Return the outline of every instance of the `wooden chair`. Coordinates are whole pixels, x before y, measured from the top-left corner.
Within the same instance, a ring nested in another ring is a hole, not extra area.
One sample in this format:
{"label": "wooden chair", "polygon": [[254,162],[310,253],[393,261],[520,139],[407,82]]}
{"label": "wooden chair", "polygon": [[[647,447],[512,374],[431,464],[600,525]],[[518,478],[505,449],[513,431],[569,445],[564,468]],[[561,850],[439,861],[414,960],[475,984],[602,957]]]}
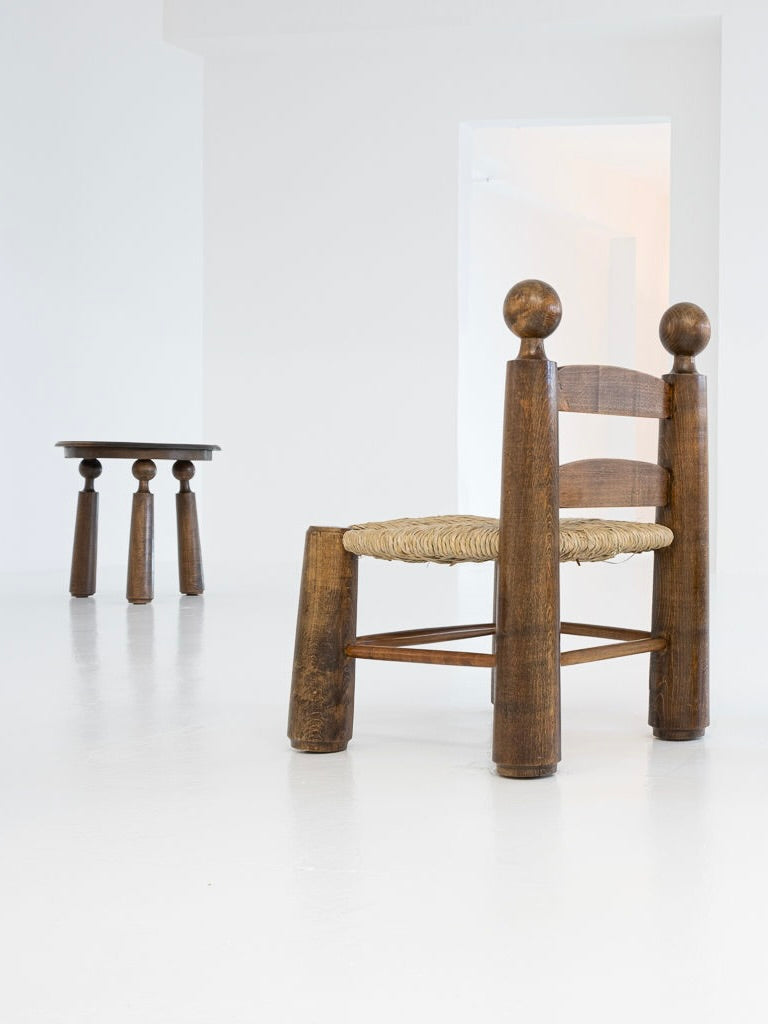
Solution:
{"label": "wooden chair", "polygon": [[[702,736],[708,720],[708,517],[706,379],[697,372],[694,359],[710,339],[708,316],[696,305],[681,302],[665,312],[660,324],[660,341],[674,357],[672,372],[662,378],[611,366],[558,366],[545,356],[544,341],[558,326],[562,311],[556,291],[541,281],[528,280],[513,286],[504,302],[504,319],[520,340],[519,355],[507,364],[500,520],[465,517],[394,521],[347,528],[310,527],[307,534],[298,616],[288,732],[293,748],[310,752],[344,751],[352,734],[355,662],[358,658],[489,667],[493,669],[493,759],[500,776],[530,779],[554,774],[560,758],[560,666],[651,652],[649,723],[656,738],[687,741]],[[356,636],[357,561],[361,554],[412,561],[496,561],[495,623]],[[606,560],[619,552],[655,551],[651,632],[559,621],[559,561]],[[659,464],[613,459],[588,460],[558,465],[558,411],[650,417],[659,419]],[[559,519],[559,508],[657,506],[656,524]],[[430,649],[420,645],[491,635],[492,654]],[[616,642],[560,654],[560,633],[608,639]]]}

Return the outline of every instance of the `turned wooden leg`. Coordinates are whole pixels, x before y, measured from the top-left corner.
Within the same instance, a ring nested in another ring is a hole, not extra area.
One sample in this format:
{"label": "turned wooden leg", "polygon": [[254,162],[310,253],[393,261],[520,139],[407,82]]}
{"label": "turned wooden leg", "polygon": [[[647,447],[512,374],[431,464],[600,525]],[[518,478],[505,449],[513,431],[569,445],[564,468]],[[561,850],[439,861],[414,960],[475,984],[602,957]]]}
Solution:
{"label": "turned wooden leg", "polygon": [[156,474],[156,466],[152,460],[137,460],[132,466],[132,473],[139,482],[138,490],[133,494],[129,549],[128,575],[126,596],[129,602],[136,604],[143,604],[151,602],[153,598],[153,495],[149,490],[149,482]]}
{"label": "turned wooden leg", "polygon": [[345,655],[345,647],[353,642],[356,635],[357,557],[344,550],[342,543],[344,529],[312,527],[307,531],[298,614],[289,715],[288,734],[294,749],[318,753],[343,751],[352,735],[353,721],[355,660]]}
{"label": "turned wooden leg", "polygon": [[77,513],[74,538],[70,580],[70,592],[73,597],[88,597],[96,592],[96,579],[98,520],[98,494],[94,488],[94,480],[99,477],[102,471],[101,463],[95,459],[81,460],[79,471],[85,482],[83,490],[78,494]]}
{"label": "turned wooden leg", "polygon": [[180,460],[175,462],[172,469],[173,475],[180,483],[180,489],[176,497],[179,585],[181,593],[190,596],[201,595],[204,590],[202,563],[195,494],[191,491],[189,483],[195,472],[194,464],[188,460]]}
{"label": "turned wooden leg", "polygon": [[495,645],[496,658],[493,741],[493,758],[499,775],[512,778],[533,778],[553,775],[560,757],[559,504],[557,365],[545,357],[542,341],[560,322],[560,303],[555,291],[541,282],[527,281],[512,288],[504,303],[505,322],[522,339],[518,357],[508,363],[506,384]]}
{"label": "turned wooden leg", "polygon": [[[660,422],[659,463],[670,470],[670,495],[668,505],[658,510],[657,521],[672,528],[674,539],[670,546],[655,552],[654,567],[652,633],[666,637],[667,649],[651,654],[649,720],[656,738],[675,741],[700,738],[709,722],[708,645],[708,518],[706,380],[696,372],[692,356],[703,347],[699,339],[677,332],[670,338],[664,335],[674,327],[666,318],[678,308],[674,306],[662,320],[662,339],[670,352],[685,347],[684,358],[676,358],[676,371],[663,377],[673,389],[673,416]],[[706,322],[706,338],[709,326],[704,312],[693,306],[684,327],[689,331]]]}

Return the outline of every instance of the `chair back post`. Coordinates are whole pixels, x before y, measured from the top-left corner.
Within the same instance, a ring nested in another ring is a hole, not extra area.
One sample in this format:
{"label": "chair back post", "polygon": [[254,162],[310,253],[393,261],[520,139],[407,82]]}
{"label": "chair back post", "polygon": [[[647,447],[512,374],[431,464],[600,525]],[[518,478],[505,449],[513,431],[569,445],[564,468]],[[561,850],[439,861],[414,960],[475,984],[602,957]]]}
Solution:
{"label": "chair back post", "polygon": [[559,483],[557,365],[546,357],[544,341],[559,325],[562,307],[556,291],[542,281],[526,280],[512,287],[504,302],[504,320],[521,341],[519,355],[507,364],[503,446],[495,649],[496,655],[493,758],[499,774],[510,777],[533,777],[553,774],[560,757]]}
{"label": "chair back post", "polygon": [[670,547],[655,551],[654,568],[652,634],[666,638],[667,649],[651,654],[649,720],[656,736],[670,740],[685,740],[700,737],[709,723],[708,670],[708,483],[706,378],[696,370],[695,356],[705,348],[710,338],[710,322],[702,309],[691,303],[677,303],[662,316],[659,331],[662,344],[674,357],[672,372],[663,378],[672,388],[671,416],[660,421],[659,464],[670,472],[669,503],[657,510],[657,521],[673,530],[674,540]]}

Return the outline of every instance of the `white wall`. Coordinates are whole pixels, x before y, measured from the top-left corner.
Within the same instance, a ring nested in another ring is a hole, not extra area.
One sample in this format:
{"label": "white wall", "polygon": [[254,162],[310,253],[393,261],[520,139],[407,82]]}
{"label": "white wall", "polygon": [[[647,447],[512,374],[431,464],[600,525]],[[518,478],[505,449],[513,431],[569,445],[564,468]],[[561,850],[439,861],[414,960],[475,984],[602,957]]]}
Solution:
{"label": "white wall", "polygon": [[[66,462],[52,444],[61,439],[201,440],[202,366],[201,268],[202,262],[202,61],[162,41],[160,0],[108,0],[98,3],[29,0],[0,6],[0,335],[3,355],[0,392],[6,497],[0,505],[3,569],[60,569],[65,594],[77,491],[82,483],[74,460]],[[126,564],[130,491],[136,488],[127,462],[106,464],[101,480],[100,564]],[[176,557],[170,467],[160,464],[157,483],[158,559]]]}
{"label": "white wall", "polygon": [[768,34],[768,9],[763,4],[746,4],[743,15],[723,18],[721,195],[720,216],[721,300],[721,343],[718,370],[719,415],[717,441],[720,470],[719,511],[720,567],[730,574],[768,575],[768,550],[754,540],[760,535],[768,493],[764,454],[768,437],[766,425],[765,381],[768,377],[768,359],[762,302],[765,291],[766,271],[765,240],[768,235],[768,204],[765,197],[768,178],[768,140],[762,126],[765,121],[765,98],[768,93],[768,67],[764,44]]}
{"label": "white wall", "polygon": [[[208,499],[207,557],[253,574],[264,561],[298,561],[305,525],[450,511],[457,508],[458,226],[459,139],[461,124],[487,119],[671,117],[673,124],[673,207],[684,227],[685,246],[673,251],[670,299],[696,298],[717,321],[718,23],[714,19],[548,26],[546,48],[539,45],[542,28],[519,23],[516,9],[497,20],[460,28],[412,27],[405,12],[402,30],[380,27],[298,32],[268,20],[258,29],[253,8],[167,3],[165,28],[170,38],[206,53],[205,128],[205,431],[227,449]],[[441,594],[454,585],[455,574],[433,572],[430,582]]]}
{"label": "white wall", "polygon": [[[455,429],[457,125],[482,118],[561,117],[578,106],[600,116],[626,116],[641,86],[666,107],[665,81],[697,48],[708,69],[717,61],[717,29],[722,25],[721,176],[718,205],[700,185],[716,173],[717,153],[697,162],[696,135],[711,137],[719,97],[691,83],[688,111],[673,138],[673,207],[702,230],[699,244],[681,241],[673,216],[671,299],[696,298],[713,314],[720,339],[719,366],[704,360],[720,396],[718,516],[721,569],[767,574],[768,555],[760,548],[745,559],[741,545],[744,517],[758,517],[765,488],[745,439],[765,436],[758,389],[768,367],[753,296],[760,294],[768,148],[759,130],[768,78],[762,47],[768,16],[753,0],[648,0],[645,21],[634,21],[630,0],[585,0],[574,13],[555,0],[535,6],[495,3],[322,5],[165,0],[166,38],[208,55],[207,136],[207,430],[233,447],[219,462],[227,487],[210,488],[206,545],[220,561],[233,563],[244,546],[248,564],[295,549],[297,532],[308,518],[332,520],[454,506],[455,457],[444,445]],[[198,432],[201,380],[197,363],[200,243],[198,194],[200,69],[196,59],[160,42],[160,2],[61,5],[38,1],[2,9],[2,262],[3,426],[16,440],[5,464],[14,499],[0,511],[6,537],[3,565],[66,565],[70,537],[75,469],[47,447],[64,433],[126,433],[138,419],[158,433]],[[394,454],[417,435],[437,462],[395,469]],[[368,352],[376,388],[362,390],[350,364]],[[242,538],[265,512],[271,540]],[[125,523],[101,554],[121,561]],[[719,233],[721,276],[711,264],[712,231]],[[374,434],[367,447],[355,427],[362,415]],[[304,408],[309,430],[290,424]],[[248,418],[249,403],[258,403],[255,427]],[[403,509],[400,494],[413,494],[412,509]],[[710,16],[709,28],[687,16]],[[165,359],[171,348],[190,357]]]}

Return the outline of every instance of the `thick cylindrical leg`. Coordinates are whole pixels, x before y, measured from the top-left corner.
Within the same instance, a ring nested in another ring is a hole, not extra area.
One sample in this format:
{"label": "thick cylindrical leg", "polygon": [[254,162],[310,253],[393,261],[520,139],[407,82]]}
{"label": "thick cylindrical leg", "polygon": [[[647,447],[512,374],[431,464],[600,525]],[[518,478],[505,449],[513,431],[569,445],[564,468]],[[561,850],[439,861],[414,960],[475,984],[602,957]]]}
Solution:
{"label": "thick cylindrical leg", "polygon": [[93,458],[80,463],[79,471],[85,480],[84,490],[78,493],[78,499],[70,578],[70,592],[73,597],[88,597],[95,593],[96,582],[98,520],[98,494],[94,489],[94,481],[102,472],[101,463]]}
{"label": "thick cylindrical leg", "polygon": [[672,528],[674,540],[671,546],[655,552],[652,633],[666,637],[667,649],[651,654],[650,677],[649,722],[656,737],[667,740],[688,740],[700,737],[709,723],[708,664],[708,525],[706,379],[695,372],[677,372],[664,377],[673,386],[673,416],[660,424],[659,463],[670,469],[670,496],[668,506],[658,511],[657,521]]}
{"label": "thick cylindrical leg", "polygon": [[127,587],[126,595],[129,602],[136,604],[143,604],[151,602],[153,598],[153,505],[154,495],[149,491],[148,482],[156,475],[156,468],[153,460],[138,460],[134,463],[132,471],[135,478],[139,480],[139,487],[133,498],[130,533]]}
{"label": "thick cylindrical leg", "polygon": [[[497,623],[498,581],[498,559],[494,563],[493,601],[492,610],[493,623]],[[495,703],[495,680],[496,670],[495,666],[491,670],[491,704]],[[496,655],[496,637],[494,633],[491,640],[492,648],[492,653]]]}
{"label": "thick cylindrical leg", "polygon": [[356,635],[357,557],[344,550],[342,543],[344,529],[311,527],[307,531],[297,623],[288,729],[288,735],[294,748],[308,752],[334,752],[344,750],[352,735],[353,721],[355,660],[345,655],[345,647],[353,642]]}
{"label": "thick cylindrical leg", "polygon": [[176,498],[179,581],[179,587],[182,594],[193,596],[203,594],[204,588],[201,553],[195,495],[190,489],[189,482],[194,475],[195,469],[193,463],[187,460],[175,461],[172,472],[175,478],[180,481],[180,489]]}
{"label": "thick cylindrical leg", "polygon": [[499,775],[516,778],[534,778],[554,774],[560,754],[559,521],[557,405],[557,365],[540,357],[519,357],[508,364],[505,415],[497,611],[493,757]]}

